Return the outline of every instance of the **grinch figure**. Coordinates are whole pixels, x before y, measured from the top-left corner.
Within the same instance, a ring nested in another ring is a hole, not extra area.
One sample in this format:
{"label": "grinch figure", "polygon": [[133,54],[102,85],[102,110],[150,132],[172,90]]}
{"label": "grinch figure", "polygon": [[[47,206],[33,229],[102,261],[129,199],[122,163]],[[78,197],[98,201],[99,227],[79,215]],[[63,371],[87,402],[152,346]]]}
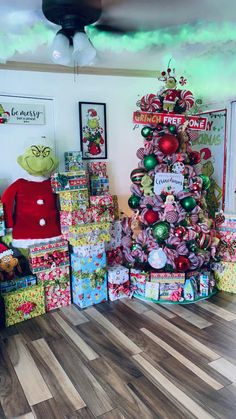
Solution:
{"label": "grinch figure", "polygon": [[102,151],[101,147],[104,143],[103,133],[103,129],[100,125],[99,118],[95,109],[90,109],[88,110],[87,119],[87,124],[88,125],[83,128],[83,143],[87,143],[88,141],[88,151],[86,154],[89,158],[89,155],[94,156],[99,155]]}
{"label": "grinch figure", "polygon": [[56,196],[52,191],[51,187],[50,174],[58,167],[58,161],[51,148],[42,144],[38,144],[28,147],[23,154],[17,158],[18,164],[28,173],[27,178],[20,178],[10,185],[3,193],[2,198],[7,228],[12,232],[12,245],[19,248],[27,248],[33,244],[54,240],[61,236],[60,227],[59,216],[57,208]]}

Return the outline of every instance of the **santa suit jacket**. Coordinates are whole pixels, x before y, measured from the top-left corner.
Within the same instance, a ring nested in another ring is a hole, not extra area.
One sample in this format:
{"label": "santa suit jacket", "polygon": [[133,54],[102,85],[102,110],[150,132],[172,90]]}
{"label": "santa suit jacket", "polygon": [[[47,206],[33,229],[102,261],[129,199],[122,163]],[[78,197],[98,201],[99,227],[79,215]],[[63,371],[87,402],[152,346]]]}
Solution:
{"label": "santa suit jacket", "polygon": [[4,214],[7,228],[13,228],[12,233],[13,239],[19,240],[26,239],[45,239],[60,236],[60,227],[59,214],[57,209],[56,196],[52,191],[50,179],[38,182],[24,179],[18,179],[6,189],[2,196],[2,200],[4,207]]}

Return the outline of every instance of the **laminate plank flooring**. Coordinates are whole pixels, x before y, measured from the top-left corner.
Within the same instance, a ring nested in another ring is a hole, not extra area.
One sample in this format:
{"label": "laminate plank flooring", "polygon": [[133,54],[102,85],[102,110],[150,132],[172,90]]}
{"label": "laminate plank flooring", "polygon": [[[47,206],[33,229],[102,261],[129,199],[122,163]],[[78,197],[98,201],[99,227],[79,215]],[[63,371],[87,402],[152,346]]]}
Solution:
{"label": "laminate plank flooring", "polygon": [[236,419],[236,295],[220,292],[209,301],[189,305],[185,307],[154,304],[135,299],[108,302],[82,310],[72,305],[0,331],[0,419],[174,419],[211,419]]}

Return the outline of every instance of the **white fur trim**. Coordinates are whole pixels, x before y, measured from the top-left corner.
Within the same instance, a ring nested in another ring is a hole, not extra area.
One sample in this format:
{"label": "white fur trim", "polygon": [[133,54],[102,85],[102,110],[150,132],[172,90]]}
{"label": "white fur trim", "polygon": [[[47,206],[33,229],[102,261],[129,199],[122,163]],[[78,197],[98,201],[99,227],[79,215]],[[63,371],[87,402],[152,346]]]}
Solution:
{"label": "white fur trim", "polygon": [[32,245],[35,245],[41,243],[49,243],[62,239],[62,236],[56,236],[56,237],[41,239],[13,239],[12,244],[12,246],[19,248],[27,248]]}
{"label": "white fur trim", "polygon": [[7,249],[9,250],[6,250],[0,254],[0,259],[8,255],[13,255],[13,251],[11,249]]}
{"label": "white fur trim", "polygon": [[27,174],[24,179],[29,181],[38,182],[42,182],[48,179],[49,179],[49,177],[39,176],[35,176],[28,174]]}

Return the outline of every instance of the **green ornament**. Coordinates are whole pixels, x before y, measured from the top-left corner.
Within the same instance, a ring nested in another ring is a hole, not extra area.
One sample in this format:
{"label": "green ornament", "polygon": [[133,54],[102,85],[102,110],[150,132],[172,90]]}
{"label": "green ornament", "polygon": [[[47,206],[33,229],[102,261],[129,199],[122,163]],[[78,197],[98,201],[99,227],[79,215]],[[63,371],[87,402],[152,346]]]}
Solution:
{"label": "green ornament", "polygon": [[169,223],[165,221],[162,221],[154,225],[152,229],[154,238],[157,240],[164,240],[168,238],[169,237],[170,225]]}
{"label": "green ornament", "polygon": [[143,127],[141,130],[141,134],[144,138],[151,137],[152,137],[153,133],[153,132],[152,128],[151,128],[147,126]]}
{"label": "green ornament", "polygon": [[196,206],[197,204],[196,200],[192,197],[190,196],[185,198],[180,201],[181,205],[185,210],[189,212],[193,210]]}
{"label": "green ornament", "polygon": [[209,189],[210,185],[211,185],[211,181],[209,177],[205,175],[202,174],[198,176],[202,179],[202,188],[206,190]]}
{"label": "green ornament", "polygon": [[155,168],[157,164],[156,154],[155,156],[155,154],[151,154],[146,156],[145,156],[143,160],[143,163],[146,170],[149,171]]}
{"label": "green ornament", "polygon": [[141,198],[135,195],[132,195],[128,200],[128,204],[131,209],[135,209],[139,208],[140,198],[141,200]]}
{"label": "green ornament", "polygon": [[169,128],[169,132],[172,134],[176,133],[176,129],[175,125],[170,125]]}
{"label": "green ornament", "polygon": [[137,244],[135,243],[133,244],[132,245],[131,250],[133,251],[138,249],[139,248],[141,247]]}

